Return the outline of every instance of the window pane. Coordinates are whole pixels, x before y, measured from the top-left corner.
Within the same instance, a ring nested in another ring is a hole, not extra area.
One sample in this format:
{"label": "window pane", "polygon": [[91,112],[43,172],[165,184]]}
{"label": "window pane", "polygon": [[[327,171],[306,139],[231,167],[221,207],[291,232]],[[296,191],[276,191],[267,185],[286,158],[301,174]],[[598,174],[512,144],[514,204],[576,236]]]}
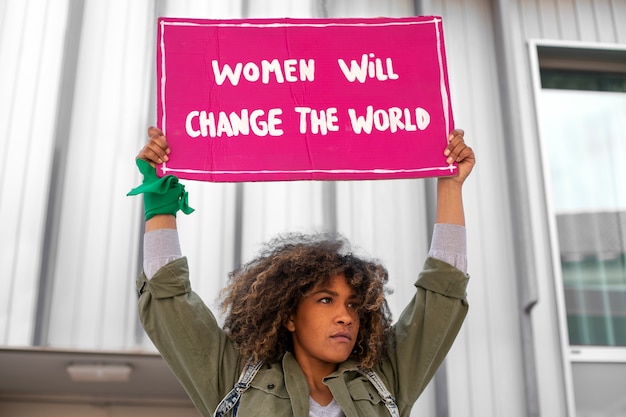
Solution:
{"label": "window pane", "polygon": [[626,116],[626,77],[622,74],[609,74],[550,70],[542,72],[541,110],[542,128],[551,178],[550,190],[556,217],[570,341],[571,345],[626,346],[626,165],[623,161],[626,154],[626,137],[623,133],[623,121]]}
{"label": "window pane", "polygon": [[604,73],[587,71],[583,71],[548,69],[541,69],[541,78],[542,88],[547,89],[589,90],[594,91],[626,92],[626,74],[620,73]]}

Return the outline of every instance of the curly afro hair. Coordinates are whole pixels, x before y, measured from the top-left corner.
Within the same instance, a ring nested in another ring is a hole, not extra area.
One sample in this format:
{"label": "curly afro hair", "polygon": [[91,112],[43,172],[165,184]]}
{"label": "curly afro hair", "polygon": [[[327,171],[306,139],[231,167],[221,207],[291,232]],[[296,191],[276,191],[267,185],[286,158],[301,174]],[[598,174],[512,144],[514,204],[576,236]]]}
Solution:
{"label": "curly afro hair", "polygon": [[360,321],[360,326],[354,351],[351,355],[362,367],[371,368],[387,353],[391,324],[391,314],[386,301],[388,274],[386,269],[379,263],[361,258],[351,253],[349,242],[340,235],[320,233],[314,235],[292,234],[278,236],[267,243],[256,258],[229,274],[229,284],[223,291],[222,309],[225,314],[224,328],[243,356],[270,362],[279,361],[284,353],[293,349],[292,334],[282,325],[295,312],[299,302],[308,291],[338,275],[343,275],[361,300],[357,309]]}

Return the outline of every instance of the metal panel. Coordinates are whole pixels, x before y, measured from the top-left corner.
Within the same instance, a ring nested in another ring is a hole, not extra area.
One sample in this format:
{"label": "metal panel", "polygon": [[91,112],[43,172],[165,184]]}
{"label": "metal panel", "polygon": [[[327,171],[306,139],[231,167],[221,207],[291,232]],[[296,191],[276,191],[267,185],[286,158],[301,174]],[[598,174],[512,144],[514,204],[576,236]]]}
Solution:
{"label": "metal panel", "polygon": [[620,23],[616,23],[613,13],[612,1],[595,1],[593,4],[593,15],[595,19],[595,24],[597,28],[597,41],[602,42],[617,42],[617,37],[616,24],[623,24],[623,19],[626,18],[626,15],[622,15],[622,19]]}
{"label": "metal panel", "polygon": [[302,0],[298,1],[282,0],[246,0],[246,12],[245,17],[263,18],[272,17],[286,17],[301,18],[316,17],[316,0]]}
{"label": "metal panel", "polygon": [[612,13],[612,26],[614,29],[616,36],[616,42],[621,43],[626,43],[626,25],[623,24],[624,18],[626,15],[626,1],[620,0],[611,0],[610,3],[611,7],[610,9]]}
{"label": "metal panel", "polygon": [[557,17],[560,30],[560,38],[571,39],[575,39],[579,38],[579,27],[576,20],[571,18],[575,12],[575,4],[574,0],[557,0]]}
{"label": "metal panel", "polygon": [[0,28],[0,92],[0,123],[3,127],[3,138],[0,142],[0,232],[2,238],[0,245],[0,263],[3,267],[0,283],[0,344],[13,345],[26,345],[31,344],[35,318],[38,276],[42,253],[42,242],[44,236],[48,179],[53,154],[55,117],[61,67],[61,60],[67,11],[67,2],[15,2],[3,3]]}
{"label": "metal panel", "polygon": [[538,16],[540,21],[542,37],[549,38],[559,38],[562,32],[560,27],[559,12],[558,6],[556,1],[544,1],[542,5],[542,12]]}
{"label": "metal panel", "polygon": [[250,183],[244,185],[242,232],[241,239],[243,248],[241,261],[248,261],[257,253],[261,244],[279,233],[292,232],[310,232],[323,230],[324,226],[323,210],[324,200],[322,182],[276,182],[274,183]]}
{"label": "metal panel", "polygon": [[369,0],[356,2],[347,0],[324,1],[329,16],[334,17],[378,17],[382,16],[387,17],[398,17],[414,15],[414,1],[410,0],[397,0],[391,1]]}
{"label": "metal panel", "polygon": [[151,19],[145,19],[153,13],[150,1],[132,2],[89,2],[85,4],[72,116],[66,162],[63,193],[60,197],[59,231],[54,244],[57,249],[52,281],[47,343],[59,346],[115,349],[134,346],[134,324],[135,310],[131,276],[135,276],[137,259],[139,220],[137,199],[126,198],[125,194],[133,184],[129,179],[138,177],[130,162],[145,137],[149,91],[147,74],[151,69],[154,30]]}
{"label": "metal panel", "polygon": [[521,12],[520,17],[524,23],[523,28],[527,39],[532,38],[559,40],[576,40],[588,42],[605,42],[612,43],[624,41],[624,29],[620,17],[626,16],[624,0],[557,0],[545,1],[523,0],[520,3]]}
{"label": "metal panel", "polygon": [[176,17],[185,18],[185,17],[213,19],[223,18],[238,18],[242,17],[242,9],[246,0],[213,1],[197,0],[162,0],[158,2],[158,6],[156,13],[158,17]]}
{"label": "metal panel", "polygon": [[[599,2],[592,0],[576,0],[575,5],[575,18],[578,23],[580,31],[580,40],[594,41],[598,41],[598,28],[597,26],[598,22],[595,13],[595,8],[594,4]],[[539,11],[543,13],[544,9]]]}
{"label": "metal panel", "polygon": [[[538,14],[536,11],[536,0],[521,0],[519,6],[519,15],[511,11],[503,18],[510,19],[514,25],[517,19],[519,19],[521,23],[521,28],[522,32],[527,34],[530,33],[534,34],[533,37],[542,37],[543,35]],[[510,9],[515,8],[512,5]]]}

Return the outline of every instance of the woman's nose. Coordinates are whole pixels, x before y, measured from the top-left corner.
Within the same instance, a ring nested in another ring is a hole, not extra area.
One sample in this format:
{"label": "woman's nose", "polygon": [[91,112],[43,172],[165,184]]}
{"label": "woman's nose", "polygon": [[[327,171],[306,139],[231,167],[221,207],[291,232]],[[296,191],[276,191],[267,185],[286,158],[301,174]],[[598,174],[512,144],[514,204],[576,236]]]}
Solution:
{"label": "woman's nose", "polygon": [[347,306],[342,305],[338,307],[337,315],[337,319],[336,319],[339,324],[347,325],[352,324],[353,320],[353,316],[352,318],[353,313],[351,309]]}

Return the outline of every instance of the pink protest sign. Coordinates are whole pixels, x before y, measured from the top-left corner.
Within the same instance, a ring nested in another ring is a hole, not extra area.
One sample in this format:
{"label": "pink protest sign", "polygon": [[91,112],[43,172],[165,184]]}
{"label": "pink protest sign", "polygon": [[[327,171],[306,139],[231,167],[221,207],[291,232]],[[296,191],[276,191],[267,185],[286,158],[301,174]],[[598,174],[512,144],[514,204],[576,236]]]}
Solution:
{"label": "pink protest sign", "polygon": [[446,164],[443,152],[453,124],[441,17],[415,17],[411,18],[237,20],[159,19],[157,46],[158,126],[165,132],[172,151],[169,161],[160,167],[158,175],[173,174],[181,178],[209,181],[334,180],[409,178],[456,175],[456,166]]}

